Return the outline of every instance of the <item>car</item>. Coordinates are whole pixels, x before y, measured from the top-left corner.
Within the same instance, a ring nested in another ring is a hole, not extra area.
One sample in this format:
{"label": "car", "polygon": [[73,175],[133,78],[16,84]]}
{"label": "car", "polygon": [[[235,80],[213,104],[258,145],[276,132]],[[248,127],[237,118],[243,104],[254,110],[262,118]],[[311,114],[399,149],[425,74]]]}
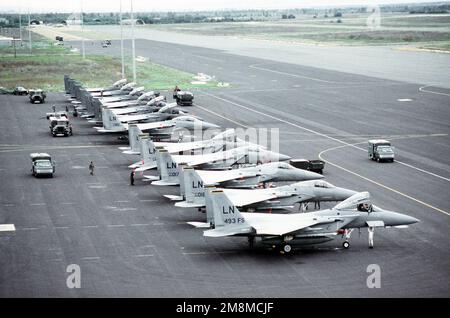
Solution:
{"label": "car", "polygon": [[55,172],[55,164],[52,160],[51,156],[49,154],[45,153],[31,153],[30,155],[32,163],[31,172],[34,177],[43,176],[48,176],[52,177]]}
{"label": "car", "polygon": [[32,104],[37,103],[44,103],[45,101],[46,95],[44,91],[40,89],[35,89],[37,90],[30,90],[29,93],[29,97],[30,101]]}
{"label": "car", "polygon": [[12,92],[12,91],[7,89],[4,87],[0,86],[0,94],[11,94]]}
{"label": "car", "polygon": [[12,93],[14,95],[28,95],[28,90],[25,88],[21,86],[16,86],[18,87],[15,87]]}

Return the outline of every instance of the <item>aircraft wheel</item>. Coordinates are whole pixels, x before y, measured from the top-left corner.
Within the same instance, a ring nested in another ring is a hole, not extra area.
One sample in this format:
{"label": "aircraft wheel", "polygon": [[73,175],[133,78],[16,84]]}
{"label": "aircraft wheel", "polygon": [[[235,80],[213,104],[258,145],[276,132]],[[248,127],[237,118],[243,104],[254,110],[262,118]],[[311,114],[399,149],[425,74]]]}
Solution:
{"label": "aircraft wheel", "polygon": [[284,244],[282,247],[282,251],[287,254],[291,252],[292,250],[292,249],[291,245],[287,244]]}
{"label": "aircraft wheel", "polygon": [[348,249],[350,245],[348,241],[346,241],[343,243],[343,247],[346,249]]}

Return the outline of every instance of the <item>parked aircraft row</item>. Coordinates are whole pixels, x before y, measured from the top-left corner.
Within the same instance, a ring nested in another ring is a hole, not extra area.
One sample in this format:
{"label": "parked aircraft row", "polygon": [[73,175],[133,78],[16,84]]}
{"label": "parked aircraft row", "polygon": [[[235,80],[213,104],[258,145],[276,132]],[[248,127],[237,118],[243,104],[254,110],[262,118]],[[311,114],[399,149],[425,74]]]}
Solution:
{"label": "parked aircraft row", "polygon": [[[311,245],[329,241],[340,235],[344,238],[343,246],[348,249],[350,236],[354,229],[369,228],[369,247],[373,247],[373,235],[375,227],[403,227],[418,222],[414,217],[382,209],[371,204],[370,193],[337,187],[323,180],[323,175],[309,171],[296,168],[289,164],[290,156],[272,151],[262,146],[239,139],[234,129],[220,130],[219,126],[205,121],[178,108],[176,103],[167,103],[165,97],[154,91],[148,91],[123,79],[106,88],[83,88],[81,84],[65,76],[66,92],[70,93],[77,111],[90,122],[99,126],[93,128],[102,133],[119,133],[128,135],[129,146],[119,148],[125,154],[140,158],[128,168],[143,173],[143,179],[155,186],[179,186],[179,195],[165,195],[176,207],[196,209],[206,213],[206,222],[188,222],[195,227],[205,229],[203,235],[209,237],[243,236],[248,238],[249,245],[253,246],[256,238],[260,238],[262,244],[276,248],[287,254],[296,246]],[[312,202],[319,203],[328,201],[340,202],[332,208],[319,211],[293,213],[291,209],[297,204],[301,206]],[[196,139],[191,135],[176,135],[179,129],[191,131],[195,129],[207,130],[212,128],[218,131],[209,138]],[[153,170],[154,174],[145,174]]]}

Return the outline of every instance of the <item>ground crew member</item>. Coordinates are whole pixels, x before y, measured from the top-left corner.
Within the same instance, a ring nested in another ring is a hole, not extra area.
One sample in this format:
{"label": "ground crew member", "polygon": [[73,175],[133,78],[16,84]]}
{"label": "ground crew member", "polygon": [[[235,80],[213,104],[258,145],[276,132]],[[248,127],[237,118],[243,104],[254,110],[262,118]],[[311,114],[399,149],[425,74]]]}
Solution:
{"label": "ground crew member", "polygon": [[91,161],[89,165],[89,167],[90,175],[94,175],[94,165],[92,161]]}
{"label": "ground crew member", "polygon": [[135,172],[133,169],[130,174],[130,185],[133,186],[134,186],[134,176]]}
{"label": "ground crew member", "polygon": [[368,230],[369,246],[370,249],[372,249],[374,244],[373,238],[374,236],[374,227],[370,227],[369,225]]}

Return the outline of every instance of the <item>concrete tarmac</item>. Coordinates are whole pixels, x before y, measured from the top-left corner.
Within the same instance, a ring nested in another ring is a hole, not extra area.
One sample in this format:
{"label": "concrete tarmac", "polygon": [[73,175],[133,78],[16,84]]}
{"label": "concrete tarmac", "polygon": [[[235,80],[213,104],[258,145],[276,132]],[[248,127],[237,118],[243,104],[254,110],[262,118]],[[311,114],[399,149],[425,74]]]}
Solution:
{"label": "concrete tarmac", "polygon": [[[325,244],[298,250],[291,255],[281,255],[258,244],[250,251],[244,238],[205,239],[200,230],[191,228],[185,221],[204,220],[204,215],[194,210],[176,208],[162,194],[177,194],[178,188],[152,186],[138,179],[135,186],[130,186],[128,164],[136,161],[136,157],[120,154],[117,136],[97,134],[84,119],[73,118],[74,137],[51,138],[44,116],[54,102],[59,108],[66,104],[64,94],[51,94],[45,105],[30,105],[26,97],[0,96],[1,116],[0,223],[14,223],[16,234],[1,234],[0,248],[4,257],[0,258],[0,293],[2,297],[45,296],[245,297],[445,297],[449,295],[450,259],[449,251],[450,205],[448,200],[450,173],[448,158],[450,128],[448,124],[450,92],[431,88],[421,90],[421,85],[235,55],[211,49],[143,40],[137,40],[137,54],[156,62],[194,73],[203,72],[232,85],[228,88],[195,91],[195,106],[185,109],[225,128],[235,127],[278,128],[280,133],[279,151],[295,158],[321,158],[327,161],[324,173],[326,180],[337,186],[370,192],[376,205],[418,218],[422,221],[406,229],[380,229],[375,232],[375,249],[367,249],[367,231],[353,232],[350,250],[343,250],[341,238]],[[365,147],[368,139],[380,137],[391,139],[398,153],[396,162],[379,164],[368,159]],[[50,152],[58,163],[54,179],[36,179],[31,176],[29,153],[36,151]],[[82,272],[81,289],[68,289],[66,284],[68,264],[79,264]],[[371,289],[366,286],[367,268],[372,263],[381,267],[381,289]],[[88,47],[89,53],[102,52],[115,55],[119,52],[118,43],[113,41],[113,46],[103,49],[98,42]],[[96,165],[95,175],[90,177],[87,167],[91,159]]]}

